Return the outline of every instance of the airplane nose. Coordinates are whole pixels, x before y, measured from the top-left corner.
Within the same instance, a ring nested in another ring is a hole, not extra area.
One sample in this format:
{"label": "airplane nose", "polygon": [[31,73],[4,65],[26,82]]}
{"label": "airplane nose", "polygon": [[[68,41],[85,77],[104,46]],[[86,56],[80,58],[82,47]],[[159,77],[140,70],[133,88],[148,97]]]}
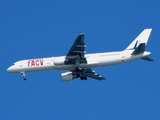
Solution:
{"label": "airplane nose", "polygon": [[12,71],[10,66],[7,70],[7,72],[11,73],[10,72]]}

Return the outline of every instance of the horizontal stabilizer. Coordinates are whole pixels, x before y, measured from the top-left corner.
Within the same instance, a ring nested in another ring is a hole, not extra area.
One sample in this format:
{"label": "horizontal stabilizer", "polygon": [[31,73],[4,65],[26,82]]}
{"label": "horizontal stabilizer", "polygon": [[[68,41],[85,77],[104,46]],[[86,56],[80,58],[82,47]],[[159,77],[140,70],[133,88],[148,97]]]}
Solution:
{"label": "horizontal stabilizer", "polygon": [[148,57],[143,57],[145,58],[140,58],[147,61],[151,61],[149,62],[154,61],[152,59]]}
{"label": "horizontal stabilizer", "polygon": [[145,50],[145,43],[141,43],[133,52],[132,55],[137,55],[143,53]]}

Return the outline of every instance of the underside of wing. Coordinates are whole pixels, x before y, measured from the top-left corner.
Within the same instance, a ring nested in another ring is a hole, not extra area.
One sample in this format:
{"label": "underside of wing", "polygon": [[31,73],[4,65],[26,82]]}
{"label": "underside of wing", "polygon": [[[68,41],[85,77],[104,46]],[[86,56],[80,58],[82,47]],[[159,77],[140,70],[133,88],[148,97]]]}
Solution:
{"label": "underside of wing", "polygon": [[84,34],[80,34],[75,41],[67,55],[66,54],[65,64],[76,64],[77,61],[78,64],[87,63],[86,58],[84,56],[85,51],[86,53],[85,48],[86,46],[84,42]]}
{"label": "underside of wing", "polygon": [[92,69],[89,69],[85,70],[85,75],[88,77],[98,80],[105,80],[107,79],[101,76],[96,73],[95,72],[95,71],[90,70]]}
{"label": "underside of wing", "polygon": [[77,76],[81,78],[82,76],[85,77],[83,76],[88,77],[98,80],[105,80],[107,79],[101,76],[96,73],[95,72],[95,71],[90,70],[92,69],[83,69],[85,70],[79,71],[76,70],[72,71],[73,75]]}

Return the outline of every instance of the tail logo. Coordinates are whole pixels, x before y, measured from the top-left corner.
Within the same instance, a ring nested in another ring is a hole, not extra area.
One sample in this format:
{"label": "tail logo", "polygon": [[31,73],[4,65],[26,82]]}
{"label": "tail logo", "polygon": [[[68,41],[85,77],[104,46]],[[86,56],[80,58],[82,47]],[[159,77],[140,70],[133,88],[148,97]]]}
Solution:
{"label": "tail logo", "polygon": [[132,48],[135,49],[137,48],[138,40],[137,40],[134,47]]}
{"label": "tail logo", "polygon": [[133,48],[128,49],[128,50],[132,50],[136,49],[138,44],[138,40],[137,40]]}

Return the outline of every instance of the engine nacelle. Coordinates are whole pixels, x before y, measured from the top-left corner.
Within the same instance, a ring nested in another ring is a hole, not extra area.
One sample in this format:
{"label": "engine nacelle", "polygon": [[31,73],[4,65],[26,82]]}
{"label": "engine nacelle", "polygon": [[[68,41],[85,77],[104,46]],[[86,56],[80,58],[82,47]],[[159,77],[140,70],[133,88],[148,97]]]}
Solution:
{"label": "engine nacelle", "polygon": [[73,72],[65,72],[67,73],[62,73],[61,76],[62,77],[62,81],[70,81],[74,79],[76,77],[71,73]]}
{"label": "engine nacelle", "polygon": [[65,63],[64,64],[65,58],[63,57],[58,57],[54,58],[54,65],[58,66],[59,65],[64,65]]}

